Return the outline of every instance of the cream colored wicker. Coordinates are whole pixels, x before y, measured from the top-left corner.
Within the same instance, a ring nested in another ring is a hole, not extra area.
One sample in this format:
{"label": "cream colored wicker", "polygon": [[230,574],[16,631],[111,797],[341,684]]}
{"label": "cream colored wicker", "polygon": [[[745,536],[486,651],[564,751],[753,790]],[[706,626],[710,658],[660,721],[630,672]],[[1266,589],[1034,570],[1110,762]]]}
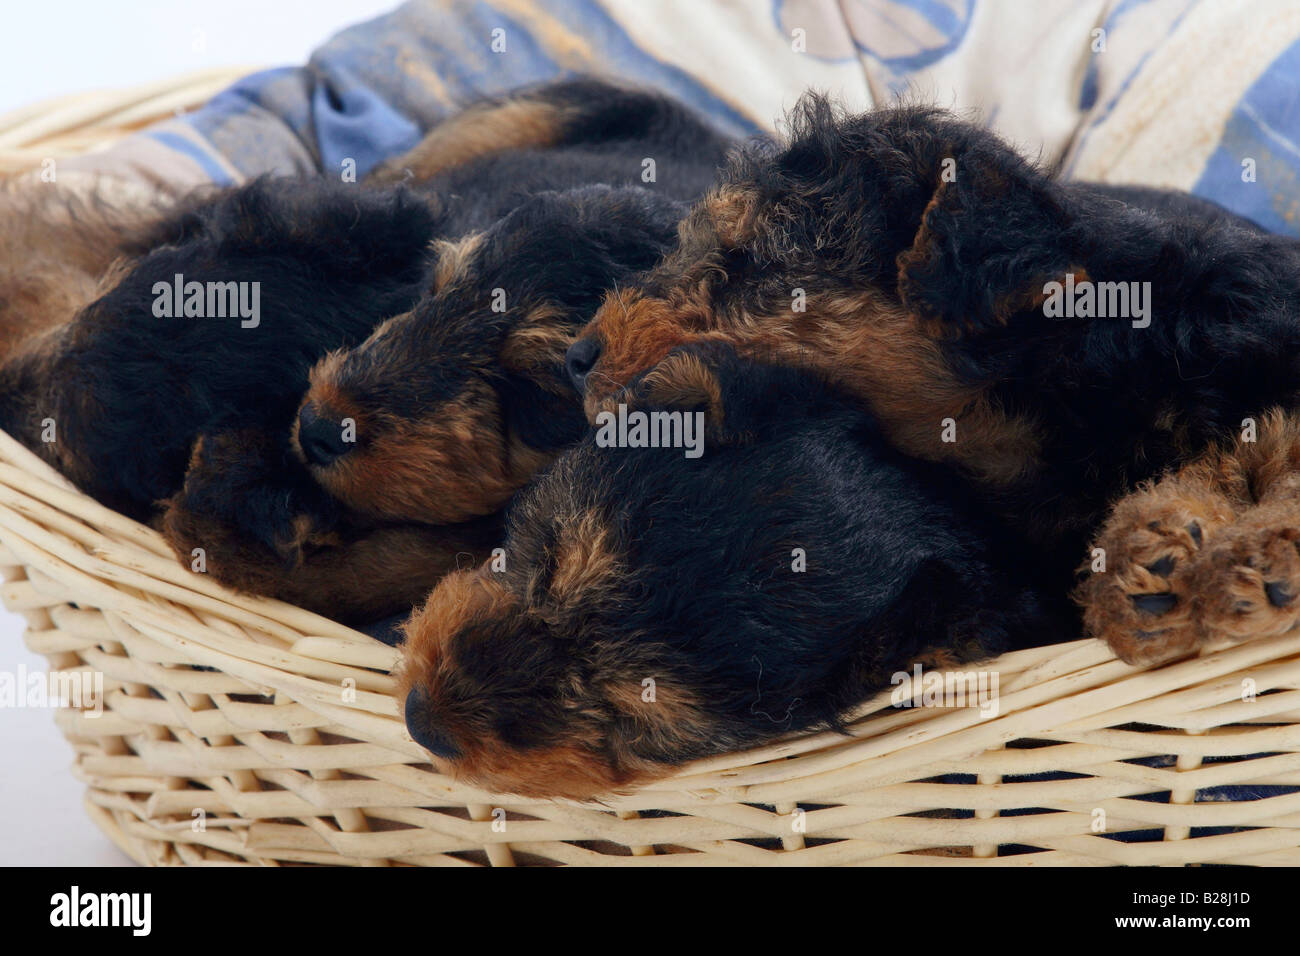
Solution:
{"label": "cream colored wicker", "polygon": [[125,90],[112,90],[78,94],[40,103],[0,116],[0,173],[16,172],[35,167],[46,157],[63,157],[104,147],[122,136],[183,111],[195,108],[250,71],[246,68],[221,68],[194,73],[181,78]]}
{"label": "cream colored wicker", "polygon": [[[27,643],[57,671],[82,670],[104,674],[103,715],[64,708],[56,719],[73,746],[90,816],[132,858],[148,864],[346,864],[911,865],[1300,864],[1300,794],[1257,789],[1300,787],[1300,633],[1249,643],[1158,670],[1130,669],[1095,641],[1083,641],[1008,654],[978,669],[998,677],[997,716],[985,717],[977,707],[891,707],[888,693],[864,706],[849,735],[821,733],[691,765],[677,776],[599,804],[583,805],[488,794],[433,772],[405,731],[391,693],[397,652],[345,627],[279,602],[234,595],[177,563],[158,535],[87,498],[24,448],[0,432],[0,557],[5,605],[28,619]],[[1113,839],[1124,831],[1145,831],[1145,843]]]}

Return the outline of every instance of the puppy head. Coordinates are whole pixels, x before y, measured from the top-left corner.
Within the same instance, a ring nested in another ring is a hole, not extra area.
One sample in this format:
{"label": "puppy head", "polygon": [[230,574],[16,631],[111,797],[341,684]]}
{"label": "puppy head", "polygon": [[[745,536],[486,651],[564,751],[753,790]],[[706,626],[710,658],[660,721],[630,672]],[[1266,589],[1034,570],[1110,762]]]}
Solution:
{"label": "puppy head", "polygon": [[740,263],[727,255],[739,251],[741,239],[751,236],[761,201],[749,183],[730,183],[715,190],[691,211],[678,228],[678,241],[662,262],[634,283],[610,291],[568,356],[581,374],[585,408],[589,418],[613,395],[663,360],[674,349],[693,342],[720,340],[739,344],[739,332],[745,324],[740,299],[736,298],[734,267]]}
{"label": "puppy head", "polygon": [[[679,345],[720,339],[748,356],[810,366],[872,398],[889,389],[878,370],[889,369],[886,379],[924,373],[933,363],[922,325],[936,316],[935,302],[957,299],[969,318],[983,307],[965,285],[1002,290],[992,276],[963,284],[951,256],[974,242],[951,238],[969,209],[996,210],[1012,181],[1031,181],[1022,160],[986,132],[933,109],[894,109],[852,117],[839,114],[824,98],[809,95],[794,110],[786,143],[777,149],[760,143],[732,156],[721,183],[683,219],[675,248],[643,280],[610,293],[574,347],[586,367],[585,406],[589,418],[613,395]],[[945,181],[946,161],[956,164],[956,181]],[[1017,303],[1018,290],[1006,290],[1003,303]],[[972,227],[981,243],[987,222]]]}
{"label": "puppy head", "polygon": [[[401,698],[409,733],[430,752],[438,768],[493,790],[581,799],[622,789],[657,769],[645,753],[653,753],[659,732],[676,733],[660,716],[666,708],[644,702],[639,674],[662,673],[652,650],[621,645],[621,657],[592,647],[579,649],[564,635],[580,600],[597,601],[595,593],[579,597],[562,582],[541,581],[548,569],[545,556],[537,554],[528,570],[532,582],[504,581],[489,566],[444,577],[426,605],[407,623],[407,654]],[[570,578],[570,585],[617,573],[616,558],[603,550],[609,543],[578,520],[578,524],[561,526],[552,542],[562,550],[549,567],[551,577]],[[695,703],[680,710],[699,716]]]}
{"label": "puppy head", "polygon": [[629,530],[613,512],[613,491],[578,448],[560,459],[546,478],[525,490],[511,508],[516,517],[502,557],[445,578],[408,623],[401,694],[409,733],[431,753],[438,768],[494,791],[588,799],[663,773],[682,756],[703,751],[710,721],[690,680],[676,675],[677,662],[659,634],[639,623],[619,620],[649,579],[628,554]]}
{"label": "puppy head", "polygon": [[[318,483],[350,508],[379,520],[411,520],[445,525],[496,512],[519,486],[556,453],[550,442],[530,444],[522,436],[519,419],[527,414],[550,415],[557,447],[579,430],[567,384],[557,375],[551,383],[544,374],[535,379],[506,367],[501,356],[508,337],[488,309],[475,307],[476,289],[429,296],[412,311],[388,320],[369,339],[350,351],[333,353],[312,369],[309,388],[292,428],[296,451]],[[519,335],[541,341],[536,354],[565,347],[570,337],[553,310],[537,304],[519,318]]]}
{"label": "puppy head", "polygon": [[446,523],[494,512],[541,467],[583,433],[583,416],[565,364],[566,351],[605,291],[655,262],[669,243],[681,207],[641,189],[588,188],[537,195],[484,231],[434,246],[437,259],[427,296],[412,311],[389,320],[357,348],[332,355],[316,366],[295,427],[295,445],[316,479],[336,497],[358,511],[382,518]]}
{"label": "puppy head", "polygon": [[[318,180],[261,178],[234,189],[196,192],[155,220],[132,224],[124,219],[116,236],[117,214],[92,204],[50,213],[53,230],[32,229],[30,237],[46,245],[45,256],[66,245],[70,267],[89,268],[93,246],[122,257],[99,272],[92,299],[47,336],[31,343],[18,367],[5,366],[4,376],[22,398],[20,408],[0,410],[0,421],[100,501],[139,519],[149,517],[157,500],[174,494],[182,482],[191,447],[200,433],[237,428],[285,427],[297,405],[313,363],[331,350],[360,343],[383,317],[411,308],[418,296],[426,262],[423,250],[436,226],[437,209],[404,189],[360,190]],[[57,421],[58,442],[40,440],[40,421]],[[68,297],[81,297],[86,290],[59,277]],[[141,454],[141,434],[149,434],[148,454]],[[24,323],[43,318],[31,311],[20,317]]]}
{"label": "puppy head", "polygon": [[[727,348],[696,346],[675,351],[630,389],[624,414],[644,413],[652,424],[630,419],[601,438],[605,422],[534,481],[512,504],[503,558],[443,580],[408,626],[403,690],[409,731],[434,755],[440,768],[497,791],[588,798],[664,774],[693,758],[763,743],[783,734],[830,723],[928,646],[995,641],[999,625],[971,624],[961,590],[996,577],[946,505],[880,444],[862,416],[810,375],[742,362]],[[673,413],[704,417],[704,452],[693,459],[663,437],[673,434]],[[933,601],[939,586],[953,603]]]}

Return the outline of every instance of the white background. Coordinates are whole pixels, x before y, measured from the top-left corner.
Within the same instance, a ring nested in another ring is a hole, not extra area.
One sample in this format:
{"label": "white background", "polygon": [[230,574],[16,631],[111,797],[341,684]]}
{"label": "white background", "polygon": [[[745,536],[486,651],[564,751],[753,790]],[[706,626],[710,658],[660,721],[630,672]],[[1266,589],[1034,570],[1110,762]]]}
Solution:
{"label": "white background", "polygon": [[[64,94],[152,82],[189,71],[222,66],[276,66],[303,63],[313,48],[343,27],[389,11],[398,0],[96,0],[3,0],[0,4],[0,112]],[[88,819],[82,809],[82,789],[69,774],[72,751],[55,727],[51,711],[0,708],[0,865],[122,865],[130,862]],[[15,674],[23,664],[29,671],[44,668],[44,659],[28,652],[21,642],[22,618],[0,610],[0,672]]]}

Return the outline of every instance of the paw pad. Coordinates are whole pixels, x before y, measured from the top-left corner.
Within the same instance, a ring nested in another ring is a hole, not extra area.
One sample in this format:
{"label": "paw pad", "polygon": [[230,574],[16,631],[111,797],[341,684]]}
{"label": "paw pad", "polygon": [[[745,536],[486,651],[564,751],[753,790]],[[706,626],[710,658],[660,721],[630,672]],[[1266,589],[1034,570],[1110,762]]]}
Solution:
{"label": "paw pad", "polygon": [[1151,564],[1146,566],[1146,569],[1153,574],[1163,577],[1167,577],[1172,574],[1176,566],[1177,562],[1176,558],[1171,555],[1163,557]]}
{"label": "paw pad", "polygon": [[1296,597],[1283,582],[1270,582],[1265,584],[1265,593],[1270,604],[1276,608],[1284,608],[1290,606]]}
{"label": "paw pad", "polygon": [[1140,594],[1131,596],[1134,607],[1139,611],[1148,615],[1160,615],[1171,611],[1178,603],[1178,597],[1170,593],[1156,593],[1154,594]]}

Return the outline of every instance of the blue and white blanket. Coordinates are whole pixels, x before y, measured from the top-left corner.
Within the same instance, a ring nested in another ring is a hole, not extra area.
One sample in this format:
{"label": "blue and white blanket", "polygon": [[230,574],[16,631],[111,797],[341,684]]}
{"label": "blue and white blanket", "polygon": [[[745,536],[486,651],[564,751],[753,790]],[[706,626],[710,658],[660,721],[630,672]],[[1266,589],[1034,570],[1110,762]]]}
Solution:
{"label": "blue and white blanket", "polygon": [[180,190],[205,182],[231,183],[268,171],[338,170],[349,159],[360,173],[412,145],[433,122],[475,97],[567,73],[596,71],[669,90],[739,135],[772,128],[804,88],[826,89],[854,109],[889,103],[899,96],[954,107],[994,127],[1028,154],[1077,178],[1177,187],[1219,202],[1275,231],[1300,235],[1300,5],[1291,0],[548,0],[411,0],[387,15],[345,30],[319,48],[308,63],[252,74],[195,112],[162,124],[73,166]]}

